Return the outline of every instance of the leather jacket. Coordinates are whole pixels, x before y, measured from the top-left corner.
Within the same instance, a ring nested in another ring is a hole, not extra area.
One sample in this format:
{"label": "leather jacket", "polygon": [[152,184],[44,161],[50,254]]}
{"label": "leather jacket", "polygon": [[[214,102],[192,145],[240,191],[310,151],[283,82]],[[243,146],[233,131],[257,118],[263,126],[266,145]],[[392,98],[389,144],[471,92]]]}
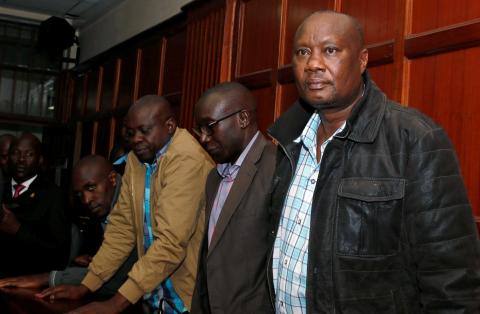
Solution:
{"label": "leather jacket", "polygon": [[[365,93],[352,111],[344,130],[334,137],[324,151],[312,205],[307,278],[307,313],[480,313],[480,246],[477,232],[455,152],[444,130],[423,114],[390,101],[364,72]],[[313,108],[299,99],[269,130],[269,134],[279,143],[277,166],[272,187],[272,238],[276,236],[285,198],[293,176],[302,144],[293,142],[300,134],[313,112]],[[272,302],[274,298],[270,258],[268,273]]]}

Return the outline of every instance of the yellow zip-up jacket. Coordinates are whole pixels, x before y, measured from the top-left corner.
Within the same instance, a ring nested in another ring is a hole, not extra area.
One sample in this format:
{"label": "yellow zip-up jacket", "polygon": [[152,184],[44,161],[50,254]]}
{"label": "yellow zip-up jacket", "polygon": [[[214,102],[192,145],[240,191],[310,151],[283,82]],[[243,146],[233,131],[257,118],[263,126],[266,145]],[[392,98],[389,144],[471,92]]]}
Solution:
{"label": "yellow zip-up jacket", "polygon": [[204,194],[206,178],[214,163],[188,131],[178,127],[167,150],[157,161],[157,167],[151,178],[151,218],[154,241],[148,250],[144,253],[143,209],[146,168],[131,151],[129,155],[119,198],[109,217],[102,245],[89,266],[89,271],[81,283],[92,291],[99,289],[116,271],[136,246],[139,258],[132,268],[125,283],[120,287],[119,292],[132,303],[136,303],[142,296],[155,288],[169,276],[172,280],[174,288],[189,310],[196,277],[198,254],[204,230],[205,203]]}

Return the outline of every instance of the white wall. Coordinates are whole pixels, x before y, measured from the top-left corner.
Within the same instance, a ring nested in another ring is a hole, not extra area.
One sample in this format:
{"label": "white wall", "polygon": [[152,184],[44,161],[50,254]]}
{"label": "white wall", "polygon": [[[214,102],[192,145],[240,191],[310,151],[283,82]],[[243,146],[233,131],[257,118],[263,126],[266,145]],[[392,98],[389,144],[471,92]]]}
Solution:
{"label": "white wall", "polygon": [[126,0],[93,23],[80,29],[80,62],[85,61],[106,50],[156,25],[181,12],[181,7],[188,3],[192,2],[192,0]]}

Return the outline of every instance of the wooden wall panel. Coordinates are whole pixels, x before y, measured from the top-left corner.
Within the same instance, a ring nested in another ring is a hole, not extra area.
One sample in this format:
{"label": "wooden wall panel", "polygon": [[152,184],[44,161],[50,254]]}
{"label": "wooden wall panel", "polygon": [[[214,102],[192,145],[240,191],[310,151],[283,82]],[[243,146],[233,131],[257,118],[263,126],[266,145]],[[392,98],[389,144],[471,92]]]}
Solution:
{"label": "wooden wall panel", "polygon": [[480,18],[480,1],[476,0],[462,0],[458,1],[444,0],[416,0],[412,2],[412,33],[419,33],[446,26],[459,23],[473,19]]}
{"label": "wooden wall panel", "polygon": [[394,88],[394,66],[391,62],[390,64],[381,65],[367,68],[370,76],[389,98],[393,98]]}
{"label": "wooden wall panel", "polygon": [[118,106],[123,107],[129,107],[132,103],[134,99],[134,92],[136,76],[137,55],[136,48],[126,52],[121,58],[118,99]]}
{"label": "wooden wall panel", "polygon": [[94,129],[94,122],[92,121],[84,121],[82,124],[81,145],[80,154],[80,158],[93,153],[92,148]]}
{"label": "wooden wall panel", "polygon": [[285,43],[283,49],[283,56],[279,59],[281,59],[281,65],[291,64],[292,52],[292,45],[295,33],[297,28],[303,20],[306,17],[312,13],[319,10],[333,9],[335,1],[333,0],[290,0],[287,2],[287,6],[285,14],[286,15],[285,36]]}
{"label": "wooden wall panel", "polygon": [[240,24],[239,29],[237,46],[239,52],[236,59],[236,76],[240,76],[251,73],[263,70],[270,69],[277,64],[276,60],[277,58],[279,26],[280,20],[278,10],[279,0],[251,0],[249,1],[240,1],[239,10],[239,18]]}
{"label": "wooden wall panel", "polygon": [[225,11],[225,6],[215,6],[207,13],[199,16],[195,15],[191,17],[187,27],[186,57],[182,93],[179,124],[183,127],[190,128],[193,126],[193,109],[196,102],[201,95],[205,90],[219,82],[220,76],[220,69]]}
{"label": "wooden wall panel", "polygon": [[181,112],[182,86],[184,77],[187,33],[185,28],[180,31],[170,36],[164,37],[163,46],[164,51],[163,56],[163,73],[161,77],[161,88],[160,93],[165,96],[172,106],[176,117],[180,117]]}
{"label": "wooden wall panel", "polygon": [[387,1],[381,0],[343,0],[341,6],[341,11],[356,17],[360,21],[364,28],[365,36],[366,45],[386,41],[395,38],[395,18],[396,0],[391,0]]}
{"label": "wooden wall panel", "polygon": [[148,44],[141,48],[140,72],[139,75],[139,89],[138,98],[148,94],[158,94],[159,90],[160,69],[161,61],[162,48],[162,44],[161,40],[157,40],[153,42]]}
{"label": "wooden wall panel", "polygon": [[164,70],[163,79],[162,94],[166,95],[174,93],[181,93],[184,72],[185,62],[186,40],[186,31],[185,29],[171,36],[165,38],[165,47]]}
{"label": "wooden wall panel", "polygon": [[85,75],[82,74],[75,77],[73,100],[72,109],[72,119],[76,119],[80,118],[83,113],[84,104],[85,96],[85,90],[86,86]]}
{"label": "wooden wall panel", "polygon": [[273,122],[275,117],[274,113],[275,103],[275,95],[274,90],[271,86],[266,88],[256,89],[252,91],[254,95],[257,100],[257,120],[259,127],[261,131],[265,132],[268,126],[270,126]]}
{"label": "wooden wall panel", "polygon": [[110,60],[103,65],[102,89],[101,101],[100,106],[100,111],[104,111],[111,110],[114,106],[113,107],[114,91],[115,84],[116,66],[116,59],[112,59],[114,60]]}
{"label": "wooden wall panel", "polygon": [[276,115],[279,115],[287,110],[298,98],[298,94],[296,86],[293,82],[289,84],[285,84],[280,86],[281,91],[280,92],[281,101],[280,102],[281,106],[279,109],[279,113]]}
{"label": "wooden wall panel", "polygon": [[480,215],[480,186],[479,182],[480,174],[480,147],[479,143],[480,129],[480,82],[477,78],[477,71],[480,67],[480,47],[467,49],[429,57],[412,60],[410,82],[410,105],[419,109],[431,117],[446,129],[457,151],[463,174],[473,208],[477,215]]}
{"label": "wooden wall panel", "polygon": [[110,134],[111,128],[112,118],[102,119],[97,121],[97,133],[95,137],[96,138],[94,150],[96,154],[103,156],[107,158],[110,150],[111,149],[110,144]]}
{"label": "wooden wall panel", "polygon": [[87,84],[86,101],[85,114],[90,114],[95,113],[96,109],[97,93],[98,89],[99,75],[99,69],[97,68],[87,73]]}

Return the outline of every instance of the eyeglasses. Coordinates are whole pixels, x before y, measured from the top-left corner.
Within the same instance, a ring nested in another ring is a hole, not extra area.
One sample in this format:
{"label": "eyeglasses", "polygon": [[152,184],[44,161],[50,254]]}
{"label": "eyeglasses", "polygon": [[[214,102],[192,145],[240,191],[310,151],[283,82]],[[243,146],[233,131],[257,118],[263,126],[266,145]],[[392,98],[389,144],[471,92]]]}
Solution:
{"label": "eyeglasses", "polygon": [[205,125],[197,126],[199,127],[192,128],[192,130],[196,135],[200,137],[202,134],[207,136],[211,136],[213,133],[213,127],[218,124],[218,123],[231,117],[239,113],[240,112],[245,111],[245,109],[240,109],[223,117],[213,121]]}

